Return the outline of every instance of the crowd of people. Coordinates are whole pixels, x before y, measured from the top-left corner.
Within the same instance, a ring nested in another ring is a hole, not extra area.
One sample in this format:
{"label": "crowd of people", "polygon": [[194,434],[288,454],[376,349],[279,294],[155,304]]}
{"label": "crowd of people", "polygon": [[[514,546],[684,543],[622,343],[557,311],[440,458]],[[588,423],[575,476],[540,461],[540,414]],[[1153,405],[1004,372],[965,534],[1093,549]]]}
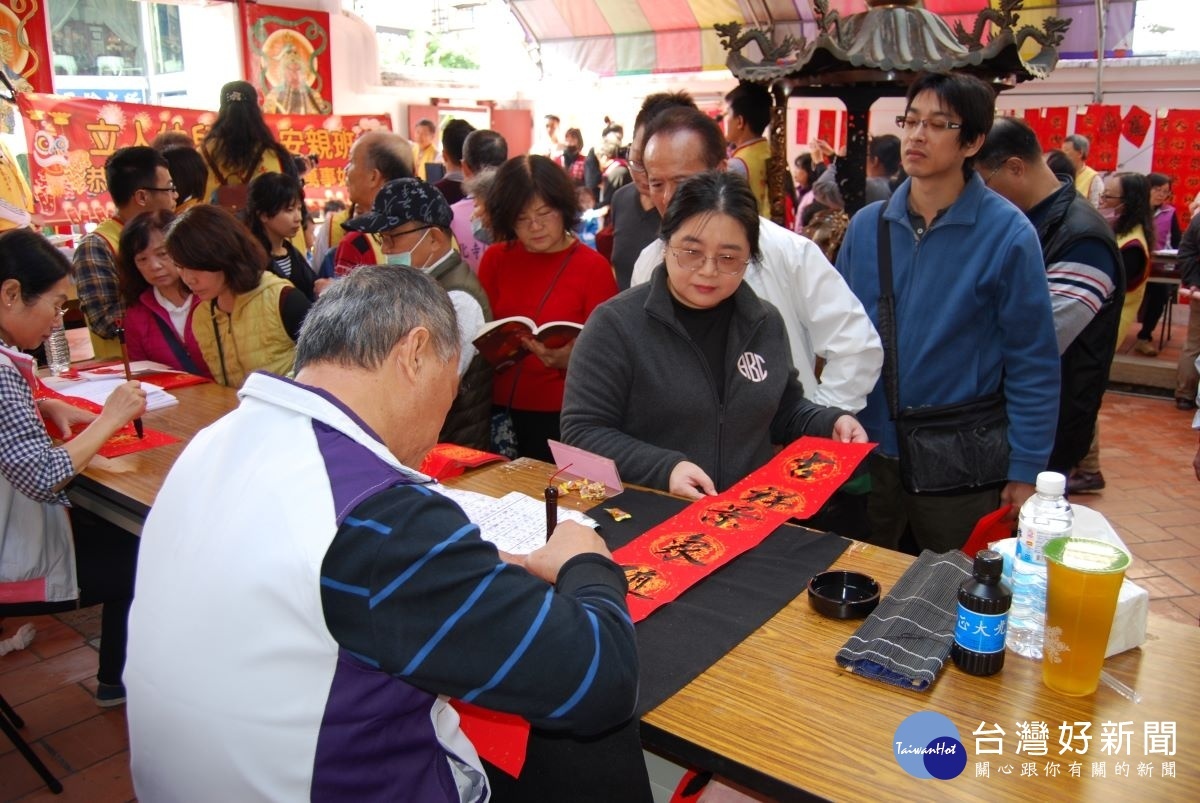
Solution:
{"label": "crowd of people", "polygon": [[[546,153],[510,154],[504,136],[457,119],[442,127],[420,120],[413,140],[374,130],[356,139],[344,174],[350,203],[314,228],[304,206],[302,167],[270,134],[251,84],[226,84],[211,134],[199,145],[175,137],[115,151],[104,167],[116,214],[80,240],[71,263],[28,228],[0,234],[0,498],[8,522],[0,540],[0,584],[42,606],[105,603],[97,702],[128,705],[138,796],[171,797],[183,787],[231,798],[311,795],[476,799],[497,779],[462,732],[448,696],[523,715],[538,728],[570,735],[618,733],[591,754],[598,767],[636,765],[636,652],[621,571],[596,533],[568,523],[530,556],[499,554],[417,468],[436,441],[546,460],[556,439],[613,459],[625,480],[692,499],[721,493],[802,434],[879,444],[844,499],[846,534],[890,548],[949,550],[963,545],[977,520],[1006,503],[1018,509],[1045,468],[1071,474],[1072,492],[1102,489],[1096,420],[1114,351],[1140,319],[1135,348],[1145,355],[1166,299],[1147,282],[1153,250],[1178,245],[1184,285],[1200,288],[1200,215],[1181,233],[1166,176],[1095,173],[1084,137],[1068,137],[1059,153],[1044,154],[1031,128],[1015,118],[996,118],[993,90],[972,76],[925,74],[910,84],[896,134],[871,139],[864,209],[846,214],[834,152],[822,141],[795,160],[779,226],[767,184],[769,93],[750,83],[729,92],[720,124],[681,91],[645,97],[626,145],[623,128],[609,120],[595,148],[548,115]],[[145,410],[139,383],[122,384],[97,416],[36,395],[28,356],[62,314],[73,278],[97,357],[147,358],[241,391],[242,406],[189,443],[162,488],[140,541],[68,505],[62,489],[114,432]],[[951,489],[926,494],[907,462],[906,412],[994,400],[1003,412],[1000,467],[967,472]],[[579,325],[580,336],[551,342],[525,335],[507,363],[493,365],[474,343],[488,322],[515,317]],[[591,790],[580,799],[649,800],[644,769],[601,781],[571,765],[554,782]],[[1179,407],[1194,407],[1200,334],[1200,292],[1196,293],[1176,398]],[[265,644],[237,636],[249,605],[273,628]],[[401,756],[402,772],[348,773],[346,767],[382,767],[381,754]],[[57,446],[42,421],[82,433]],[[376,739],[380,717],[396,727]]]}

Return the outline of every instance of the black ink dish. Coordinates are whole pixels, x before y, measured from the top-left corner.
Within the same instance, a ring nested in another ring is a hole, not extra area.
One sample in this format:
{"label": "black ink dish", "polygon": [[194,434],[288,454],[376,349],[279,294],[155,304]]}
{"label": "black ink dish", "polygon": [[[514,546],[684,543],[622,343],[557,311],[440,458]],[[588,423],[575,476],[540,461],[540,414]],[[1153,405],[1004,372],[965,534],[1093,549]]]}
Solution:
{"label": "black ink dish", "polygon": [[880,600],[880,587],[874,579],[862,573],[847,571],[828,571],[816,575],[809,581],[808,588],[809,601],[814,610],[827,617],[838,619],[864,618],[874,610]]}

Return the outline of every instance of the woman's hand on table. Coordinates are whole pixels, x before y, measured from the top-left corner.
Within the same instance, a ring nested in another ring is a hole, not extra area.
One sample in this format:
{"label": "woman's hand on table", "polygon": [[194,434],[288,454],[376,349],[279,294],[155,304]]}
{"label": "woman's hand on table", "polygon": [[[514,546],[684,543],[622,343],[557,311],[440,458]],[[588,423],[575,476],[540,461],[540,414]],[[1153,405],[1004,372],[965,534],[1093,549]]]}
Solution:
{"label": "woman's hand on table", "polygon": [[523,339],[523,345],[547,367],[552,369],[567,370],[570,355],[574,347],[575,339],[570,340],[566,345],[559,348],[549,348],[533,337]]}
{"label": "woman's hand on table", "polygon": [[559,571],[566,562],[577,555],[590,553],[599,554],[611,559],[611,554],[602,538],[592,529],[576,522],[566,521],[558,524],[545,546],[538,548],[525,557],[524,565],[527,571],[543,580],[552,584],[556,583]]}
{"label": "woman's hand on table", "polygon": [[70,439],[74,425],[89,423],[97,417],[96,413],[76,407],[60,399],[44,399],[39,402],[39,409],[46,420],[54,424],[64,439]]}
{"label": "woman's hand on table", "polygon": [[699,466],[689,461],[681,461],[672,470],[669,478],[668,491],[672,494],[690,499],[699,499],[705,496],[717,495],[713,481]]}
{"label": "woman's hand on table", "polygon": [[868,435],[857,419],[850,415],[842,415],[835,422],[832,432],[832,438],[843,443],[868,443]]}

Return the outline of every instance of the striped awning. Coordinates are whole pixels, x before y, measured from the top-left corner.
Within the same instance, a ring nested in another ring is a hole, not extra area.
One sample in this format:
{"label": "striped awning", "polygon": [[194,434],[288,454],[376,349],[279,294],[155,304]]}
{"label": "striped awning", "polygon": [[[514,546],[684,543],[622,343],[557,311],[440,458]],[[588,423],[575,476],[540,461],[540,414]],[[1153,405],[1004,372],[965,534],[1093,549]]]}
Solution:
{"label": "striped awning", "polygon": [[[547,75],[568,75],[579,70],[602,76],[703,71],[725,69],[726,54],[712,26],[736,20],[747,26],[775,26],[777,40],[786,34],[814,36],[816,32],[811,0],[505,0],[532,42],[538,46],[543,69]],[[1073,21],[1059,52],[1061,58],[1091,58],[1096,55],[1097,25],[1096,0],[1026,0],[1020,23],[1040,27],[1047,16],[1067,17]],[[1129,55],[1136,0],[1108,0],[1105,51],[1110,55]],[[989,0],[924,0],[924,8],[942,16],[952,26],[959,21],[970,31],[980,10],[989,6]],[[865,0],[829,0],[828,7],[843,16],[867,10]],[[1001,0],[990,0],[991,6],[998,7]]]}

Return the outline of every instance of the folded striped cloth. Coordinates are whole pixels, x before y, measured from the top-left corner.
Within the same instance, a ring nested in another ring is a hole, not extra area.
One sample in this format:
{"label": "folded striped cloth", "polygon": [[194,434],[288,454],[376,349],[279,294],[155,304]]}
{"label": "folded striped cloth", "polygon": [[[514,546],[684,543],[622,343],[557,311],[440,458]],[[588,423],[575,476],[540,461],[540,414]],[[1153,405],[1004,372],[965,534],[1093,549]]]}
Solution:
{"label": "folded striped cloth", "polygon": [[931,685],[950,654],[957,617],[957,592],[963,580],[972,576],[972,560],[958,550],[940,554],[927,550],[910,566],[891,591],[838,652],[836,658],[838,664],[852,672],[906,688],[925,690]]}

